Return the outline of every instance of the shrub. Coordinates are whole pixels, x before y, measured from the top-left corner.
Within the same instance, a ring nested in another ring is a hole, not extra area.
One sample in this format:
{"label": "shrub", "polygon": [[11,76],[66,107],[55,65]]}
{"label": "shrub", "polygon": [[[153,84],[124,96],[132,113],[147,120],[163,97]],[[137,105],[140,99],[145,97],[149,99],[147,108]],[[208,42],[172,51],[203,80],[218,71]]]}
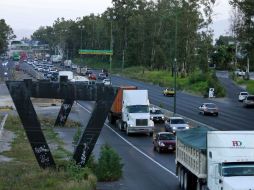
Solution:
{"label": "shrub", "polygon": [[73,137],[73,142],[72,143],[75,147],[77,145],[81,135],[81,128],[79,127]]}
{"label": "shrub", "polygon": [[113,181],[119,179],[122,175],[122,170],[123,164],[121,163],[121,159],[115,151],[108,145],[103,145],[101,148],[100,156],[98,162],[98,164],[96,170],[96,175],[99,181]]}
{"label": "shrub", "polygon": [[92,173],[90,168],[86,167],[84,167],[84,168],[77,164],[76,163],[74,160],[72,160],[68,162],[66,166],[66,171],[68,175],[69,175],[71,179],[79,181],[83,180],[87,180],[89,176]]}

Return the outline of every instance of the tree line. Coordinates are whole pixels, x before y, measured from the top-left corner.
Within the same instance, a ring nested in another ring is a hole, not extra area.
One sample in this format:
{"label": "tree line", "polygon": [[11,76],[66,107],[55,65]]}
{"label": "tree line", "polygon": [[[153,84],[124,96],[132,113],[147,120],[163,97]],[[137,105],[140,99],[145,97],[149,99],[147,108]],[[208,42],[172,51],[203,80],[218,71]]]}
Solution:
{"label": "tree line", "polygon": [[44,43],[48,43],[53,51],[57,48],[64,50],[65,54],[72,58],[78,57],[78,51],[82,46],[82,49],[96,49],[107,50],[111,48],[111,42],[113,42],[113,52],[114,50],[113,60],[122,68],[130,66],[142,66],[151,69],[163,69],[172,70],[175,62],[177,66],[176,69],[183,75],[187,75],[198,68],[205,72],[208,70],[208,62],[210,54],[213,50],[212,43],[212,32],[210,26],[212,22],[212,10],[215,0],[160,0],[156,1],[136,0],[112,0],[113,6],[98,16],[93,14],[74,20],[66,20],[63,18],[59,18],[54,22],[52,26],[43,26],[33,33],[32,40],[38,40]]}

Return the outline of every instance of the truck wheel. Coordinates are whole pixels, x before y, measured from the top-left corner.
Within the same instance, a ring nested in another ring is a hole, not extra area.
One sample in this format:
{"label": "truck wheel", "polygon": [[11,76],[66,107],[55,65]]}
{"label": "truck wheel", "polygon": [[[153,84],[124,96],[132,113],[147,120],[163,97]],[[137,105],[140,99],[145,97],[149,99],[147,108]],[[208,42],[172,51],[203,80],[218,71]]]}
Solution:
{"label": "truck wheel", "polygon": [[129,136],[130,134],[127,126],[126,128],[126,135]]}
{"label": "truck wheel", "polygon": [[121,120],[117,120],[117,122],[116,122],[119,129],[120,131],[124,130],[122,128],[122,121]]}
{"label": "truck wheel", "polygon": [[196,190],[201,190],[201,185],[200,181],[196,179],[197,180],[195,186],[196,184]]}
{"label": "truck wheel", "polygon": [[180,172],[180,188],[183,189],[184,181],[184,169],[181,169]]}
{"label": "truck wheel", "polygon": [[183,188],[184,190],[188,190],[189,186],[188,187],[189,183],[189,177],[188,172],[185,171],[184,174],[184,178],[183,182],[184,180],[183,184]]}
{"label": "truck wheel", "polygon": [[177,171],[178,175],[178,180],[180,186],[180,180],[181,182],[180,178],[181,168],[181,166],[178,166],[178,170],[177,168],[178,172]]}
{"label": "truck wheel", "polygon": [[111,124],[115,124],[116,121],[114,116],[112,116],[112,113],[109,113],[108,115],[108,119]]}

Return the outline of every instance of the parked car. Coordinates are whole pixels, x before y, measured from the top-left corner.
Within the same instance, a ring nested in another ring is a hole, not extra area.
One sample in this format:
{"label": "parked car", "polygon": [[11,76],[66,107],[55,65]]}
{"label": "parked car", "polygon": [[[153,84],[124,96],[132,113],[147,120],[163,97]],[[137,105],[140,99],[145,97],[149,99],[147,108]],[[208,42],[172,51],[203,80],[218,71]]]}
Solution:
{"label": "parked car", "polygon": [[254,107],[254,95],[248,95],[243,101],[243,106],[246,107]]}
{"label": "parked car", "polygon": [[107,79],[103,79],[103,84],[106,85],[110,85],[111,83],[110,79],[106,78]]}
{"label": "parked car", "polygon": [[188,130],[190,128],[188,123],[181,117],[170,117],[168,118],[170,119],[166,120],[165,125],[165,130],[169,132],[171,132],[175,134],[177,131]]}
{"label": "parked car", "polygon": [[238,101],[242,101],[241,102],[248,96],[248,92],[240,92],[238,97]]}
{"label": "parked car", "polygon": [[199,107],[199,113],[203,113],[201,114],[205,115],[207,114],[214,115],[218,116],[219,113],[217,105],[213,103],[204,103],[200,106]]}
{"label": "parked car", "polygon": [[163,95],[166,96],[174,96],[175,95],[175,91],[174,88],[165,88],[167,89],[163,90]]}
{"label": "parked car", "polygon": [[160,109],[158,108],[153,107],[151,108],[150,109],[150,115],[151,121],[152,119],[155,123],[156,122],[164,123],[165,116],[164,115]]}
{"label": "parked car", "polygon": [[161,153],[163,151],[174,151],[176,146],[176,138],[174,134],[170,132],[160,132],[156,134],[153,140],[153,144],[154,150],[155,150],[159,153]]}

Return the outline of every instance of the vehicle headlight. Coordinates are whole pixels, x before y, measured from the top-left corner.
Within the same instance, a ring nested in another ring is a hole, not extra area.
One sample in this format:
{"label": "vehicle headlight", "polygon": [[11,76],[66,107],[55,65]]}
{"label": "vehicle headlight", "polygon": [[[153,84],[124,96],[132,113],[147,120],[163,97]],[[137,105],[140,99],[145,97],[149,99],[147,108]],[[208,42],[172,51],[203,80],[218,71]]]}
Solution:
{"label": "vehicle headlight", "polygon": [[150,116],[150,119],[153,119],[153,116]]}
{"label": "vehicle headlight", "polygon": [[162,142],[160,142],[159,145],[164,147],[166,145]]}
{"label": "vehicle headlight", "polygon": [[163,117],[162,115],[162,119],[165,119],[164,115]]}
{"label": "vehicle headlight", "polygon": [[173,130],[176,130],[176,127],[172,127]]}
{"label": "vehicle headlight", "polygon": [[134,125],[130,124],[129,123],[129,127],[134,127]]}
{"label": "vehicle headlight", "polygon": [[189,129],[189,126],[186,126],[186,129]]}

